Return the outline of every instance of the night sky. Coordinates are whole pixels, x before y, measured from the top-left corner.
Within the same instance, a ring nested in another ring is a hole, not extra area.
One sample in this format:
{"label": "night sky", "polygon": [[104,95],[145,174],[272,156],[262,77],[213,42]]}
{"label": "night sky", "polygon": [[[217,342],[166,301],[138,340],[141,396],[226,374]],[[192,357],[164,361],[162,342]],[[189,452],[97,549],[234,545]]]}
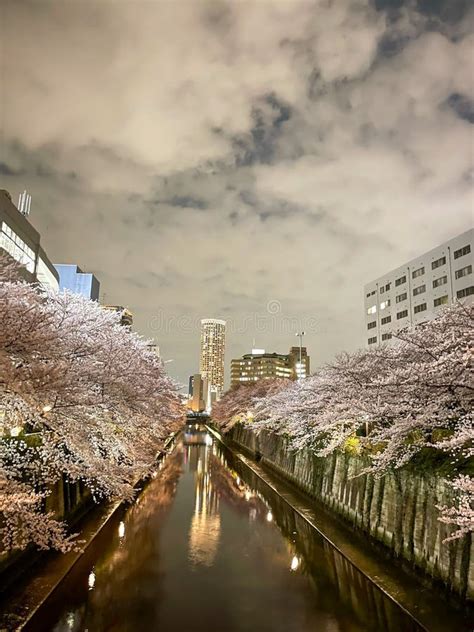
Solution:
{"label": "night sky", "polygon": [[25,187],[33,196],[31,221],[42,234],[43,245],[53,262],[75,263],[99,276],[104,302],[127,305],[134,313],[137,332],[156,338],[171,374],[183,382],[198,369],[200,317],[216,317],[228,320],[227,373],[230,359],[250,350],[253,344],[283,353],[297,341],[293,333],[303,327],[314,368],[342,349],[352,350],[364,344],[363,284],[469,228],[473,219],[474,13],[468,0],[266,2],[44,1],[3,0],[0,12],[2,26],[0,183],[15,199]]}

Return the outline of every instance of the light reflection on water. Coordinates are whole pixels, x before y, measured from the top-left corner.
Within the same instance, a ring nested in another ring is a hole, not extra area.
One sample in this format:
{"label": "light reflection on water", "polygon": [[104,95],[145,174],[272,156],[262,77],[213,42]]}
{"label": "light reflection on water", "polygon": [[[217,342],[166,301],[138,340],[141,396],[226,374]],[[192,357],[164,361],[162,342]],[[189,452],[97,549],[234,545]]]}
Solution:
{"label": "light reflection on water", "polygon": [[29,628],[33,630],[116,632],[148,631],[219,632],[263,631],[282,632],[358,632],[374,630],[417,630],[403,613],[370,584],[278,497],[199,427],[188,427],[183,439],[159,469],[137,501],[109,524],[87,551]]}

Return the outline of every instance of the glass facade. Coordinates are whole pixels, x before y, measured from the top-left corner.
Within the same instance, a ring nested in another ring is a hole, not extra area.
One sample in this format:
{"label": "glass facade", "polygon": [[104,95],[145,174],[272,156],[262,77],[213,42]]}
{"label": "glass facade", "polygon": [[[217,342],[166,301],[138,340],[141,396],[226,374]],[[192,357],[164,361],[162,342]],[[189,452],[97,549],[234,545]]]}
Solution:
{"label": "glass facade", "polygon": [[59,286],[60,290],[66,289],[72,292],[83,296],[92,300],[98,301],[99,299],[100,284],[97,278],[91,273],[84,273],[77,265],[69,264],[57,264],[55,267],[60,276]]}

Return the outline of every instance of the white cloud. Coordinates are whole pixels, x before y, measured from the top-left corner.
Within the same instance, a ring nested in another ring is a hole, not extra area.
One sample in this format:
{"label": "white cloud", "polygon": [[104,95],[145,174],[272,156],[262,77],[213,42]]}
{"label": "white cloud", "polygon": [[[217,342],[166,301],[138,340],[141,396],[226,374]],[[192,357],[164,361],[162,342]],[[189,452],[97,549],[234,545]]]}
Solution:
{"label": "white cloud", "polygon": [[[123,2],[7,2],[5,12],[4,108],[3,117],[5,175],[5,186],[15,194],[26,186],[33,192],[32,220],[41,231],[52,259],[74,261],[101,276],[107,302],[128,303],[135,312],[137,329],[157,337],[164,353],[176,358],[169,368],[182,379],[197,369],[199,317],[217,315],[233,320],[228,358],[249,348],[253,338],[268,348],[283,350],[292,343],[295,319],[317,318],[320,330],[307,336],[315,365],[330,358],[335,351],[363,344],[362,284],[406,259],[467,228],[472,216],[472,192],[467,176],[472,166],[472,126],[445,103],[454,92],[474,100],[470,69],[473,43],[468,27],[473,14],[429,32],[426,17],[405,6],[395,19],[363,2],[317,2],[215,3],[145,3]],[[282,312],[272,319],[265,309],[269,300],[280,301]],[[384,54],[387,40],[395,44]]]}

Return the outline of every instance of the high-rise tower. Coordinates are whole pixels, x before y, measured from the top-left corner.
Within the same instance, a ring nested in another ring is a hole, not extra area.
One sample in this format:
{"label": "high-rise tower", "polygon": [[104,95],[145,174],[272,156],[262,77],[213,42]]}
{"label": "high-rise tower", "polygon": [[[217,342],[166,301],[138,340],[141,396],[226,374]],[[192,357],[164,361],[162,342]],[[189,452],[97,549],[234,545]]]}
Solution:
{"label": "high-rise tower", "polygon": [[201,344],[200,367],[200,374],[207,380],[209,391],[208,406],[212,403],[212,399],[219,399],[223,392],[224,388],[224,367],[225,345],[225,337],[226,321],[217,319],[203,319],[201,322]]}

